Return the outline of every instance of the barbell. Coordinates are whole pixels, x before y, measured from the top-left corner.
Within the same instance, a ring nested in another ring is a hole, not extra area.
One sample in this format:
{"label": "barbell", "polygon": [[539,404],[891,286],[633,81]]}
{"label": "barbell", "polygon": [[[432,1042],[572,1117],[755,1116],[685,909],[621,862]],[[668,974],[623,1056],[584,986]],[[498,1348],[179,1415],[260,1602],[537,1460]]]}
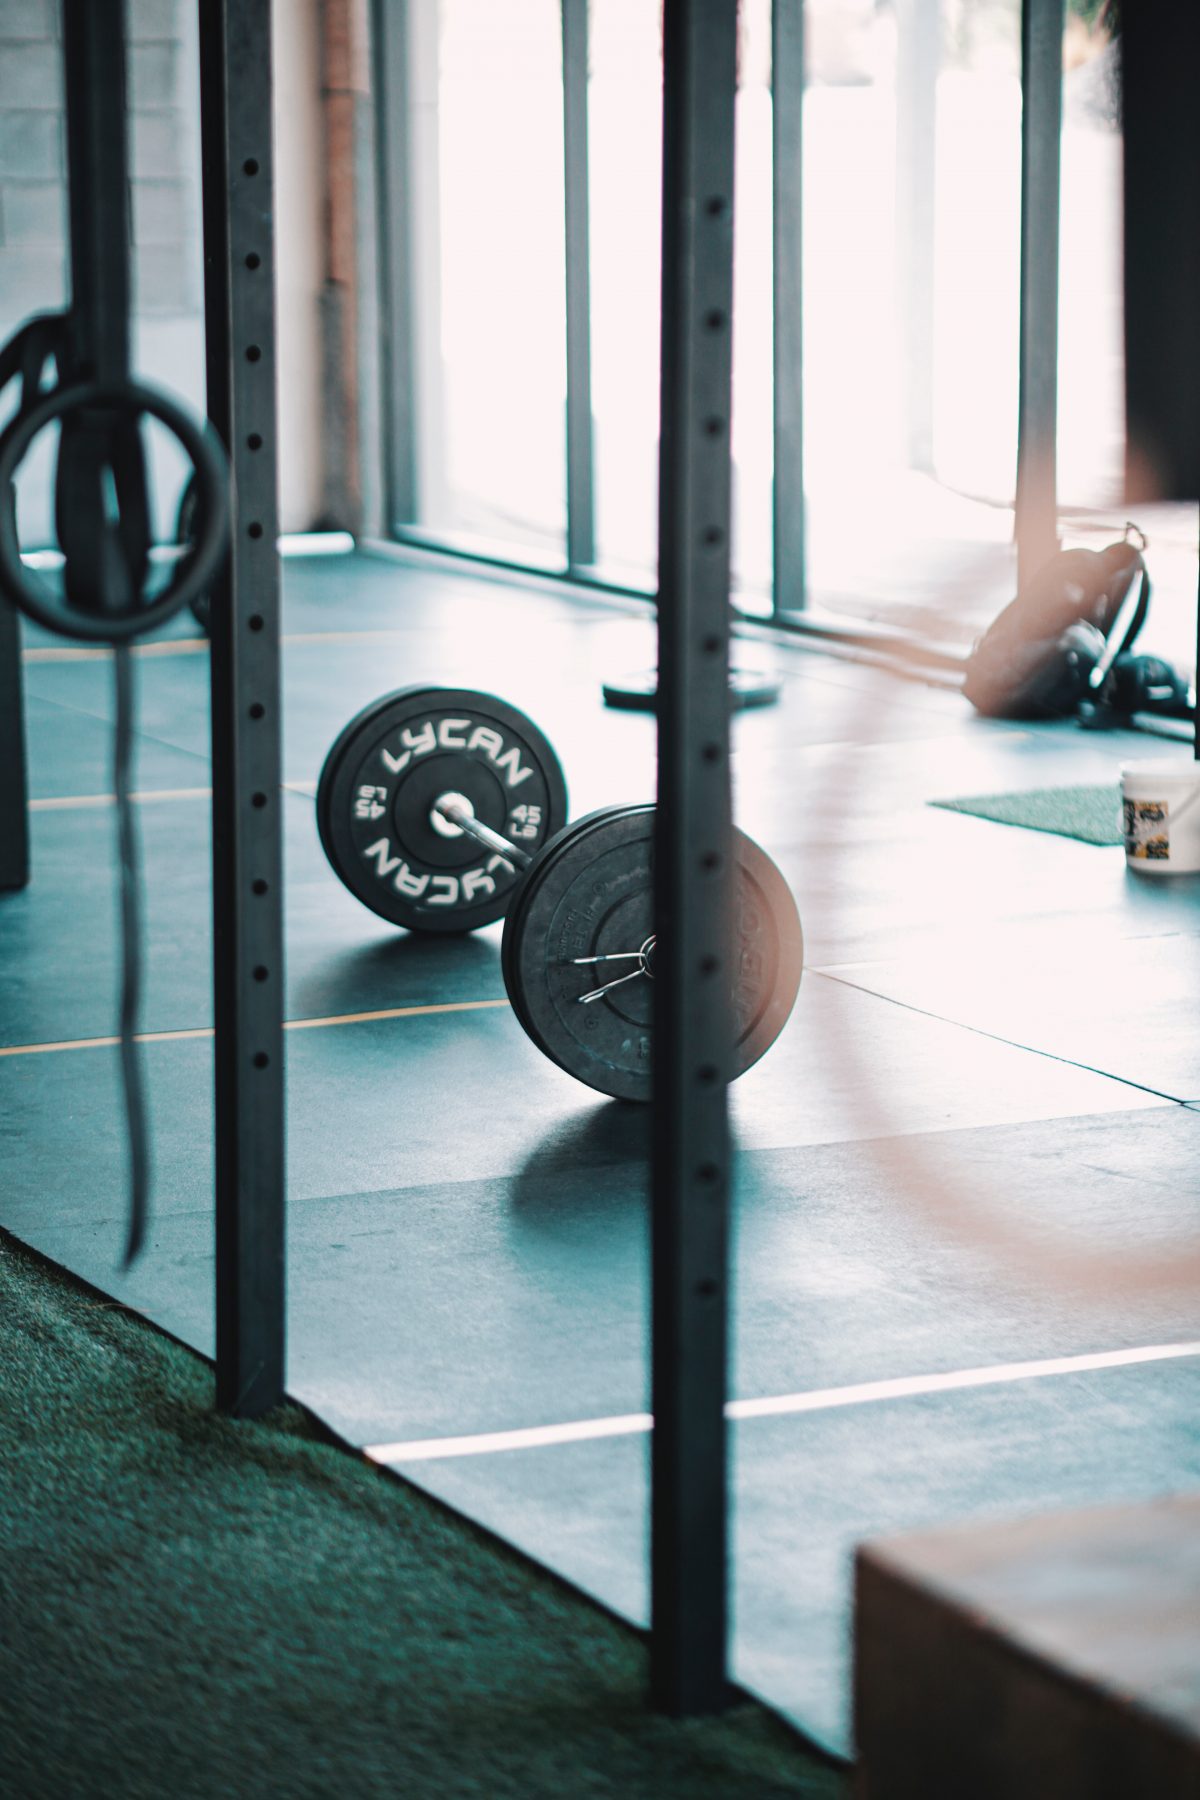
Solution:
{"label": "barbell", "polygon": [[[338,735],[325,760],[317,787],[317,822],[324,851],[342,883],[377,915],[415,932],[466,932],[503,918],[502,971],[510,1003],[527,1036],[558,1066],[595,1089],[620,1099],[650,1100],[656,939],[653,916],[653,804],[607,806],[568,825],[566,781],[552,746],[530,719],[506,702],[474,690],[409,687],[383,696],[357,714]],[[778,1037],[795,1001],[803,966],[802,930],[794,899],[778,867],[747,835],[734,830],[737,870],[732,971],[735,1078],[757,1061]]]}

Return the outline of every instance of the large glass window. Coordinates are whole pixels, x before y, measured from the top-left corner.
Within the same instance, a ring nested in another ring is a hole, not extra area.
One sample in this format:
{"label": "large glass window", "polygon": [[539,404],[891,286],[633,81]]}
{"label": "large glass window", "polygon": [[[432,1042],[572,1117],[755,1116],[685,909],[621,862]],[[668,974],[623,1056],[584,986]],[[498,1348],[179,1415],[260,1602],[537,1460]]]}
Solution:
{"label": "large glass window", "polygon": [[558,0],[411,0],[409,50],[413,184],[410,226],[413,260],[418,524],[439,534],[483,540],[502,550],[520,549],[561,561],[565,530],[564,428],[565,368],[561,25]]}
{"label": "large glass window", "polygon": [[[657,552],[657,515],[661,245],[662,50],[660,10],[639,0],[594,0],[590,9],[589,126],[591,254],[590,278],[597,562],[601,574],[645,584],[653,583]],[[739,19],[734,337],[733,482],[735,584],[769,593],[771,485],[771,154],[769,0],[743,0]]]}
{"label": "large glass window", "polygon": [[[942,23],[942,65],[937,85],[934,467],[950,487],[1008,505],[1012,501],[1016,463],[1020,150],[1020,8],[1017,0],[947,0]],[[1063,508],[1104,508],[1119,504],[1123,459],[1121,207],[1121,147],[1117,101],[1116,49],[1107,34],[1071,10],[1064,45],[1058,364],[1058,491]]]}
{"label": "large glass window", "polygon": [[[805,394],[810,596],[820,606],[967,643],[1011,594],[1016,572],[1011,540],[1017,457],[1020,322],[1021,0],[900,0],[887,9],[852,0],[809,0],[809,72],[804,125]],[[1120,250],[1120,142],[1112,89],[1113,48],[1084,5],[1071,8],[1065,45],[1061,210],[1058,495],[1063,511],[1113,507],[1119,499],[1122,448],[1122,330]]]}
{"label": "large glass window", "polygon": [[1085,3],[1069,17],[1064,47],[1064,88],[1060,249],[1059,458],[1059,494],[1064,507],[1111,508],[1121,505],[1124,452],[1124,326],[1122,248],[1122,144],[1119,122],[1117,47],[1103,31],[1089,28],[1081,13],[1096,11]]}
{"label": "large glass window", "polygon": [[[772,94],[772,0],[743,0],[739,10],[733,448],[735,599],[749,612],[770,611],[775,552],[773,233],[794,229],[802,237],[804,493],[778,497],[807,517],[808,600],[813,606],[967,641],[1011,592],[1019,362],[1021,129],[1020,0],[804,0],[806,91]],[[405,197],[413,287],[415,501],[412,522],[428,535],[543,567],[565,568],[567,419],[562,10],[557,0],[409,0],[410,190]],[[596,577],[653,589],[657,522],[662,84],[661,8],[644,0],[592,0],[588,9],[586,112],[592,489]],[[1120,147],[1110,45],[1087,0],[1072,0],[1066,46],[1062,175],[1059,491],[1065,509],[1113,506],[1121,488]],[[784,107],[802,115],[801,194],[771,162]]]}
{"label": "large glass window", "polygon": [[641,0],[593,0],[590,10],[590,47],[588,83],[591,259],[590,278],[596,551],[602,572],[646,585],[653,582],[657,550],[662,102],[660,9]]}

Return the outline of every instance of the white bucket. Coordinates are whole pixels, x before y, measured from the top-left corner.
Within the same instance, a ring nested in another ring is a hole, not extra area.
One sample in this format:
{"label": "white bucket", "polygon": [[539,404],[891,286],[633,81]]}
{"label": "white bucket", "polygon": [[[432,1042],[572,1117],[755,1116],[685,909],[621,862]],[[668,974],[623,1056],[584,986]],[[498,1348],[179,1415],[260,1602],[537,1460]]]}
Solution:
{"label": "white bucket", "polygon": [[1200,871],[1200,761],[1151,761],[1126,764],[1121,769],[1126,867],[1145,875],[1165,875]]}

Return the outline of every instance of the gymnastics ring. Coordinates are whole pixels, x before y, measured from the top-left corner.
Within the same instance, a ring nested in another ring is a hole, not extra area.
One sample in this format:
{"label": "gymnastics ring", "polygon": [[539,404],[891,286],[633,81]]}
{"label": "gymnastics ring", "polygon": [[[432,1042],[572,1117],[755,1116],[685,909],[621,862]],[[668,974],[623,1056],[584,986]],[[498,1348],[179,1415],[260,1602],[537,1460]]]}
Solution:
{"label": "gymnastics ring", "polygon": [[[212,430],[197,424],[182,407],[161,393],[133,382],[87,382],[57,389],[14,418],[0,436],[0,588],[18,609],[53,632],[88,640],[113,643],[133,638],[154,629],[206,591],[217,574],[228,545],[229,521],[228,467],[222,447]],[[106,407],[138,417],[151,415],[171,432],[192,462],[197,487],[200,528],[191,552],[177,567],[165,590],[149,604],[124,611],[107,613],[82,611],[54,594],[22,563],[15,508],[5,497],[32,442],[47,426],[80,408]]]}

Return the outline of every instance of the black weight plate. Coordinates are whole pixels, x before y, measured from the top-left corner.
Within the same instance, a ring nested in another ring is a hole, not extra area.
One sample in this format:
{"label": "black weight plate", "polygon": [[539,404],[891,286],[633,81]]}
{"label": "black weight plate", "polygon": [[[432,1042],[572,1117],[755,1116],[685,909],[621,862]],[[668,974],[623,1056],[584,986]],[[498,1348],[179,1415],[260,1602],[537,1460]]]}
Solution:
{"label": "black weight plate", "polygon": [[[573,824],[547,845],[527,874],[505,925],[501,963],[510,1000],[528,1036],[560,1067],[592,1087],[618,1098],[643,1101],[651,1099],[652,986],[636,956],[653,934],[653,805],[607,808]],[[735,1078],[760,1058],[779,1035],[796,999],[803,966],[802,928],[789,887],[769,857],[744,834],[735,830],[737,935]],[[627,972],[633,977],[586,1005],[580,997]],[[627,960],[598,963],[576,959],[617,955]]]}
{"label": "black weight plate", "polygon": [[[617,710],[644,711],[653,712],[657,709],[658,680],[656,668],[643,671],[603,683],[602,692],[606,704]],[[734,667],[729,670],[729,701],[731,712],[773,704],[780,698],[781,682],[763,671]]]}
{"label": "black weight plate", "polygon": [[548,858],[557,858],[560,851],[569,847],[577,855],[579,842],[593,831],[624,815],[644,811],[643,805],[604,807],[567,826],[550,840],[518,889],[506,918],[501,950],[502,973],[509,999],[524,1029],[546,1054],[557,1060],[552,1049],[542,1041],[524,1003],[529,984],[522,972],[522,952],[528,941],[522,917],[523,902],[541,893],[540,880],[528,881]]}
{"label": "black weight plate", "polygon": [[532,856],[561,828],[567,813],[566,785],[558,759],[545,737],[526,716],[499,698],[471,690],[411,687],[380,697],[351,720],[330,747],[317,786],[317,819],[322,845],[334,870],[351,892],[378,915],[409,930],[464,933],[501,918],[522,875],[464,834],[446,836],[432,824],[432,804],[443,792],[465,796],[479,819]]}

